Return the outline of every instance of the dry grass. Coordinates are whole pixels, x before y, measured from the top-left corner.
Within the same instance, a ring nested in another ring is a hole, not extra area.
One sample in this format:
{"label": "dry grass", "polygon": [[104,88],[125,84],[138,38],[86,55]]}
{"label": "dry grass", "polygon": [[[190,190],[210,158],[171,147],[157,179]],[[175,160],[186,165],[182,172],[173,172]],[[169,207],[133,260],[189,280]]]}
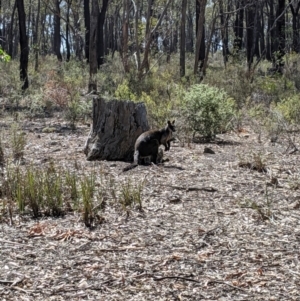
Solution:
{"label": "dry grass", "polygon": [[[78,125],[76,132],[65,129],[62,120],[46,119],[32,122],[24,121],[21,128],[25,131],[28,143],[24,151],[25,163],[37,168],[45,167],[51,161],[81,178],[89,171],[96,173],[94,201],[100,200],[106,205],[101,210],[100,222],[92,229],[85,227],[80,210],[68,213],[62,218],[44,218],[35,221],[28,215],[13,213],[11,226],[8,211],[4,208],[5,200],[0,198],[1,225],[0,282],[0,300],[212,300],[299,300],[300,273],[299,258],[300,236],[300,191],[290,184],[300,182],[299,152],[290,155],[284,154],[287,142],[282,139],[273,145],[262,135],[260,144],[252,132],[239,136],[233,133],[222,137],[228,143],[212,144],[191,144],[185,147],[174,144],[166,155],[170,160],[162,166],[140,166],[126,173],[118,173],[129,163],[119,162],[86,162],[82,149],[90,128]],[[141,179],[145,179],[139,196],[143,211],[131,207],[129,217],[118,201],[126,184],[139,185]],[[252,154],[260,154],[266,170],[262,172],[249,168],[240,168],[240,158],[251,164],[260,162]],[[216,154],[203,154],[204,146],[213,149]],[[44,127],[57,128],[55,132],[43,132]],[[1,123],[3,136],[10,130]],[[4,151],[7,143],[3,138]],[[4,153],[6,159],[11,154]],[[294,142],[299,145],[300,138]]]}

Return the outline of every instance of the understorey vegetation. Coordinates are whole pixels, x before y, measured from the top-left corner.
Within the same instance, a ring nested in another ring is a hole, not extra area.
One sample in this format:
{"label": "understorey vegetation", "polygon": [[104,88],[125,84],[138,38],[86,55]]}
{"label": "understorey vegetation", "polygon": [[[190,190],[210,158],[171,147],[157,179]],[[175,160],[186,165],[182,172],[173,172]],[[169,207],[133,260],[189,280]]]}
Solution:
{"label": "understorey vegetation", "polygon": [[[107,57],[106,62],[97,74],[97,80],[101,89],[100,94],[108,99],[113,98],[124,100],[142,101],[146,104],[150,125],[154,128],[163,126],[166,120],[175,117],[178,127],[178,137],[182,144],[202,137],[205,142],[214,141],[220,133],[241,132],[245,127],[249,127],[260,136],[265,131],[275,141],[280,137],[285,137],[288,142],[287,148],[297,150],[293,135],[299,131],[300,109],[300,101],[296,74],[300,74],[300,68],[297,63],[298,55],[286,55],[286,72],[282,75],[268,74],[268,63],[263,61],[251,80],[248,78],[242,62],[235,59],[228,63],[226,68],[220,68],[221,64],[218,55],[214,57],[204,79],[200,82],[192,75],[181,78],[177,77],[177,68],[169,64],[159,64],[145,77],[137,82],[135,73],[123,74],[121,59]],[[69,211],[77,210],[82,213],[83,220],[88,227],[101,219],[101,210],[106,198],[115,198],[126,212],[133,206],[142,209],[142,200],[141,193],[143,185],[139,183],[134,187],[130,181],[122,185],[118,192],[106,193],[112,190],[107,184],[95,183],[95,175],[85,175],[79,176],[76,172],[60,168],[53,162],[46,168],[39,169],[24,162],[24,150],[27,144],[26,135],[19,124],[26,120],[45,119],[57,116],[63,119],[70,131],[76,132],[76,124],[91,124],[91,101],[93,96],[85,92],[88,70],[87,66],[77,61],[58,63],[54,57],[47,56],[41,65],[38,73],[34,71],[33,61],[28,62],[31,84],[25,92],[21,93],[19,80],[15,77],[17,66],[15,61],[3,61],[0,66],[3,76],[0,86],[2,107],[1,116],[11,116],[14,121],[10,124],[9,153],[10,157],[6,158],[5,150],[1,148],[0,159],[3,172],[1,179],[1,194],[5,201],[1,209],[2,214],[16,210],[21,214],[29,213],[35,218],[47,215],[54,216],[63,216]],[[44,126],[43,133],[56,132],[56,127]]]}
{"label": "understorey vegetation", "polygon": [[93,169],[87,173],[82,170],[75,161],[73,165],[67,169],[60,166],[52,161],[42,166],[25,162],[23,156],[26,145],[23,132],[17,129],[15,122],[12,126],[13,130],[13,139],[9,143],[11,147],[11,151],[4,151],[4,145],[0,140],[0,158],[1,162],[0,193],[1,198],[0,215],[0,221],[9,220],[10,224],[14,224],[15,218],[26,217],[30,217],[37,219],[48,217],[62,217],[69,213],[75,212],[81,216],[80,220],[88,227],[93,227],[105,220],[103,216],[105,205],[110,202],[120,208],[120,212],[124,211],[129,216],[130,210],[135,208],[142,209],[142,199],[143,181],[134,183],[129,179],[123,183],[120,189],[113,185],[114,181],[112,177],[106,178],[104,172]]}

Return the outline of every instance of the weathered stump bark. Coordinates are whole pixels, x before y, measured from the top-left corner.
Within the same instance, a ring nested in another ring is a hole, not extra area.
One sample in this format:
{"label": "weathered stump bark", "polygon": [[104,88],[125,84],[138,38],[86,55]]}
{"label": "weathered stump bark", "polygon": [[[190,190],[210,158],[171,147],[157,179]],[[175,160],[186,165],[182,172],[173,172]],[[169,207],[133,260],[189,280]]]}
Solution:
{"label": "weathered stump bark", "polygon": [[131,101],[122,101],[116,100],[106,101],[101,98],[93,98],[93,122],[91,131],[85,145],[84,152],[87,156],[87,160],[117,160],[132,161],[133,157],[134,147],[135,142],[138,136],[149,129],[146,108],[143,103],[135,103]]}

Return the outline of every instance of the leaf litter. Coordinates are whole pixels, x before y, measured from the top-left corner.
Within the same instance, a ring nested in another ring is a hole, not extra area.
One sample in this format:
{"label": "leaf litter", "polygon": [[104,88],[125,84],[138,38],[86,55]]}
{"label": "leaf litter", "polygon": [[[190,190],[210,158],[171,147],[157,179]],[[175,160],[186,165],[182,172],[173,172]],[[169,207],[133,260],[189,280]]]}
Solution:
{"label": "leaf litter", "polygon": [[[85,227],[81,212],[69,212],[62,218],[44,217],[36,221],[27,216],[14,216],[12,226],[2,217],[0,241],[1,245],[0,262],[0,300],[300,300],[300,214],[299,210],[300,192],[297,185],[300,180],[299,153],[285,154],[286,140],[271,144],[266,137],[261,137],[262,142],[258,143],[254,133],[245,137],[233,132],[221,138],[232,143],[217,144],[211,143],[182,145],[178,142],[173,144],[170,151],[164,154],[170,161],[160,166],[141,166],[125,173],[119,173],[128,163],[103,161],[87,162],[82,151],[89,129],[79,125],[76,131],[43,132],[38,121],[24,125],[29,142],[24,152],[25,164],[32,164],[38,168],[50,160],[67,169],[73,169],[75,160],[78,174],[95,170],[98,177],[108,182],[109,176],[113,178],[116,197],[124,183],[130,179],[134,184],[144,180],[142,195],[142,211],[131,207],[126,213],[115,199],[108,199],[103,214],[105,221],[92,229]],[[258,172],[257,168],[244,168],[253,165],[253,158],[264,163],[264,172]],[[57,121],[49,119],[47,127],[56,125]],[[205,146],[211,148],[215,153],[204,153]]]}

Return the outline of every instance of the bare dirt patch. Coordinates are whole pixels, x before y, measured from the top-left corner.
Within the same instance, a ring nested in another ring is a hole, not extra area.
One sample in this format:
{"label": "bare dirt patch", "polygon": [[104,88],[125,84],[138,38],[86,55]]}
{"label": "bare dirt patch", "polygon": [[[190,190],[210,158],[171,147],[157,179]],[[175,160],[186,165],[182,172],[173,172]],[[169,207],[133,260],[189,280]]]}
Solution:
{"label": "bare dirt patch", "polygon": [[[103,215],[105,222],[92,229],[85,228],[81,212],[69,212],[62,218],[43,218],[35,221],[28,216],[13,216],[14,224],[10,225],[7,215],[2,216],[0,240],[0,300],[300,300],[300,192],[299,151],[290,155],[284,153],[287,147],[286,140],[280,139],[273,145],[266,136],[258,144],[256,135],[250,132],[246,135],[231,134],[220,137],[225,143],[179,145],[179,143],[172,144],[170,152],[164,154],[170,160],[162,166],[138,166],[135,170],[120,173],[128,163],[103,161],[87,162],[82,150],[90,128],[82,125],[73,131],[57,119],[45,119],[38,121],[24,121],[21,126],[26,133],[28,143],[25,150],[25,163],[41,168],[51,160],[63,168],[73,168],[76,161],[78,173],[95,170],[102,182],[113,178],[116,191],[130,178],[134,182],[145,181],[142,197],[142,211],[132,208],[128,216],[116,200],[108,199]],[[261,172],[252,167],[258,155],[266,167]],[[4,145],[8,134],[7,121],[1,123],[1,130],[4,136]],[[203,153],[205,147],[212,149],[216,154]],[[241,167],[241,162],[250,164]]]}

